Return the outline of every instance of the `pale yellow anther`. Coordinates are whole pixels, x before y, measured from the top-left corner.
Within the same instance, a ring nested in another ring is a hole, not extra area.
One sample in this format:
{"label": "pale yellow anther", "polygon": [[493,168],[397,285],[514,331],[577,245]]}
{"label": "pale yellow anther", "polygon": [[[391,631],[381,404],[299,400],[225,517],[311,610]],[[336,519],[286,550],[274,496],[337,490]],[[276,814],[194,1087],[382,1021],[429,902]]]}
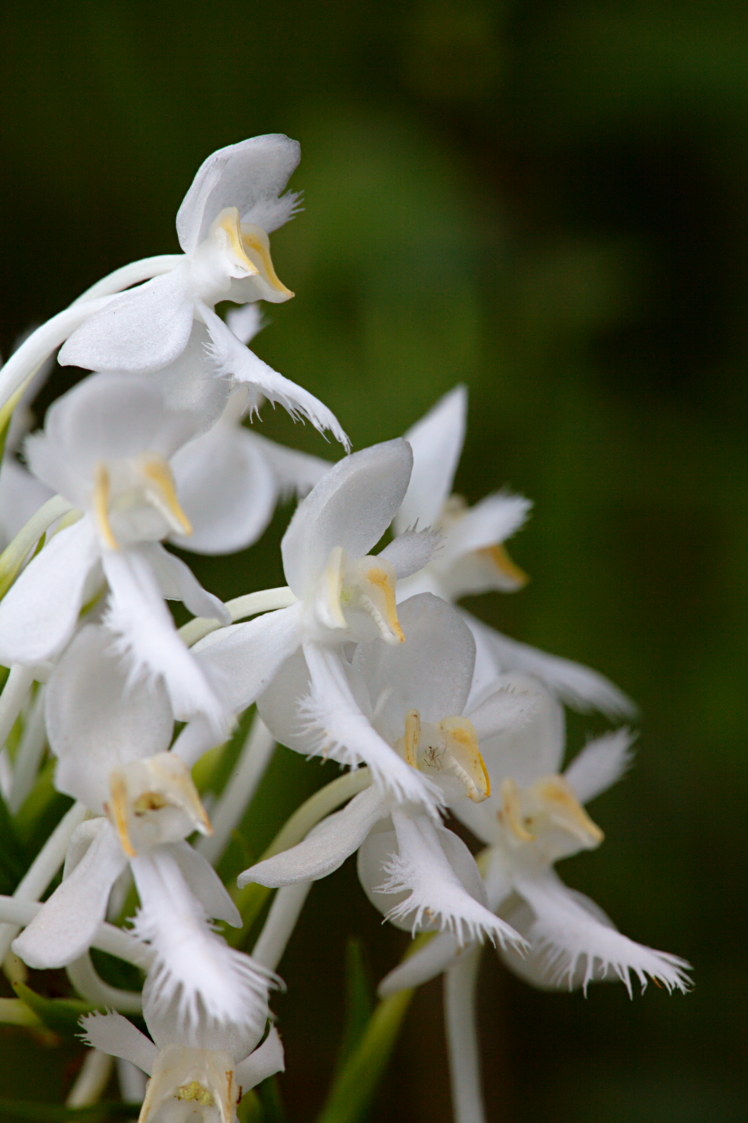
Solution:
{"label": "pale yellow anther", "polygon": [[521,568],[514,563],[504,546],[499,543],[476,551],[481,555],[487,558],[499,572],[502,576],[506,578],[519,588],[527,584],[530,578]]}
{"label": "pale yellow anther", "polygon": [[187,1102],[193,1102],[201,1106],[210,1107],[215,1106],[215,1100],[210,1091],[197,1081],[195,1080],[178,1087],[176,1091],[176,1099]]}
{"label": "pale yellow anther", "polygon": [[252,225],[246,224],[241,227],[241,237],[244,248],[251,255],[255,255],[260,264],[260,271],[265,279],[275,290],[289,298],[293,297],[294,293],[282,283],[276,274],[270,253],[268,236],[262,228]]}
{"label": "pale yellow anther", "polygon": [[585,811],[568,782],[561,776],[556,775],[543,778],[533,785],[533,792],[544,805],[547,813],[554,823],[577,837],[585,845],[597,845],[603,841],[604,833]]}
{"label": "pale yellow anther", "polygon": [[174,817],[159,818],[159,812],[172,808],[186,818],[178,819],[177,837],[184,837],[178,832],[194,828],[207,835],[213,834],[212,825],[186,765],[173,754],[166,752],[150,758],[132,761],[120,769],[113,770],[109,777],[110,798],[103,808],[116,830],[123,852],[131,859],[139,852],[135,844],[149,846],[162,841],[173,841]]}
{"label": "pale yellow anther", "polygon": [[463,717],[448,717],[439,724],[448,739],[454,771],[466,786],[468,797],[475,802],[481,802],[490,796],[491,787],[489,774],[479,748],[478,737],[471,721]]}
{"label": "pale yellow anther", "polygon": [[228,207],[223,210],[219,216],[216,223],[217,227],[224,231],[229,241],[232,250],[236,256],[244,264],[250,275],[257,275],[261,271],[247,255],[240,223],[239,213],[237,207]]}
{"label": "pale yellow anther", "polygon": [[411,767],[418,768],[417,753],[420,740],[421,729],[420,716],[417,710],[413,710],[406,715],[405,722],[404,748],[406,761]]}
{"label": "pale yellow anther", "polygon": [[522,819],[520,797],[520,791],[515,781],[511,778],[505,778],[501,786],[501,795],[502,803],[500,815],[503,822],[520,842],[531,842],[534,836],[528,831]]}
{"label": "pale yellow anther", "polygon": [[151,500],[175,530],[185,535],[190,535],[193,529],[190,521],[179,503],[172,471],[166,460],[156,455],[147,455],[140,460],[140,469],[147,482],[146,487],[148,495]]}
{"label": "pale yellow anther", "polygon": [[122,849],[127,856],[131,858],[136,857],[136,851],[131,841],[129,831],[128,794],[125,779],[121,772],[115,771],[110,775],[110,801],[105,806],[105,810],[112,821],[119,839]]}
{"label": "pale yellow anther", "polygon": [[391,575],[383,568],[374,566],[365,571],[365,577],[381,595],[384,611],[384,618],[394,639],[399,643],[405,642],[405,637],[398,619],[396,602],[394,581]]}
{"label": "pale yellow anther", "polygon": [[470,720],[461,716],[448,717],[437,723],[422,723],[419,712],[414,710],[406,714],[404,736],[398,742],[398,747],[409,765],[426,773],[447,775],[457,779],[465,789],[465,793],[473,802],[481,802],[490,795],[490,779],[479,748],[477,735]]}
{"label": "pale yellow anther", "polygon": [[109,517],[110,483],[109,473],[105,464],[99,462],[96,466],[94,474],[93,508],[96,521],[102,538],[106,547],[113,550],[119,549],[119,544],[113,533]]}

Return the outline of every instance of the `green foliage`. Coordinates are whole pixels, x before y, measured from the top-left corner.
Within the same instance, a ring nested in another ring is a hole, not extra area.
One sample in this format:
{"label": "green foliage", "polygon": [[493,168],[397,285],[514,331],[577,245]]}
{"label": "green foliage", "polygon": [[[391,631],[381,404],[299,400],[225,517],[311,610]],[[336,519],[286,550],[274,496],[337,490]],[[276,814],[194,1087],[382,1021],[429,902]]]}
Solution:
{"label": "green foliage", "polygon": [[64,1038],[79,1039],[81,1031],[79,1021],[80,1017],[93,1012],[99,1008],[81,1000],[62,998],[51,999],[37,993],[24,983],[16,982],[14,988],[18,996],[49,1030]]}

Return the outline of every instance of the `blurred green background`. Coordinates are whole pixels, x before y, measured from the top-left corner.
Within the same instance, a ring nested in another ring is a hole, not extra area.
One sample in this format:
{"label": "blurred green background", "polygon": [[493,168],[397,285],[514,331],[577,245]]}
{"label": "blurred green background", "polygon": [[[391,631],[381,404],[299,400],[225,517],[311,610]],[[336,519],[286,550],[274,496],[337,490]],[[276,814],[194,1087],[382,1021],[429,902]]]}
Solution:
{"label": "blurred green background", "polygon": [[[738,0],[340,0],[208,5],[137,0],[30,5],[9,0],[1,12],[1,244],[5,258],[0,347],[57,310],[104,273],[134,258],[175,250],[174,213],[202,158],[217,147],[262,132],[281,131],[301,139],[304,159],[292,185],[305,191],[306,212],[273,237],[278,275],[299,294],[290,304],[272,307],[257,352],[283,373],[318,393],[337,413],[357,447],[399,434],[458,380],[471,387],[469,441],[457,483],[471,501],[506,483],[535,501],[534,519],[512,546],[533,582],[517,596],[475,601],[471,607],[513,636],[597,666],[641,702],[642,721],[636,769],[592,809],[608,836],[602,852],[587,854],[560,867],[568,883],[594,897],[633,939],[686,956],[695,966],[696,990],[673,998],[653,988],[630,1003],[621,987],[593,987],[588,998],[540,994],[512,979],[487,957],[481,982],[490,1119],[684,1121],[743,1119],[746,853],[745,298],[748,170],[748,16]],[[280,1086],[292,1119],[314,1117],[338,1040],[342,998],[339,980],[347,928],[371,942],[373,975],[382,975],[400,954],[403,941],[381,927],[346,868],[314,892],[310,910],[282,967],[289,994],[277,1000],[289,1071]],[[372,1117],[440,1123],[451,1119],[436,983],[427,987],[411,1007],[404,1035]],[[0,1031],[9,1074],[2,1094],[57,1098],[70,1077],[71,1053],[38,1055]],[[277,557],[268,546],[243,559],[200,565],[205,581],[231,595],[281,578]],[[274,788],[289,806],[320,771],[295,759],[276,762]],[[320,438],[269,414],[263,431],[331,456]],[[593,717],[570,718],[570,745],[574,750],[603,724]],[[273,825],[258,824],[259,846]],[[37,1055],[35,1076],[21,1063]]]}

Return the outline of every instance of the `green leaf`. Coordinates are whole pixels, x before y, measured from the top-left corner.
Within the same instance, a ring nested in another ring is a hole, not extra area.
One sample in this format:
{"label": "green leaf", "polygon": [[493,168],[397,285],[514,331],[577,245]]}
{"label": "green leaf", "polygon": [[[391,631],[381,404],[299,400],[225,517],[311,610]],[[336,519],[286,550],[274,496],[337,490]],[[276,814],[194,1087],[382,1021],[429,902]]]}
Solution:
{"label": "green leaf", "polygon": [[361,1040],[372,1015],[376,1002],[373,985],[366,961],[364,947],[361,941],[351,938],[347,944],[345,970],[346,999],[345,1018],[337,1067],[338,1073]]}
{"label": "green leaf", "polygon": [[402,1022],[414,993],[414,989],[408,989],[382,1000],[375,1009],[358,1044],[347,1059],[334,1080],[327,1099],[317,1119],[317,1123],[359,1123],[370,1105],[380,1079],[388,1063],[399,1033]]}
{"label": "green leaf", "polygon": [[80,1000],[72,999],[52,999],[38,994],[24,983],[17,982],[13,984],[17,995],[39,1019],[46,1027],[61,1036],[71,1039],[79,1039],[80,1031],[79,1018],[100,1008]]}

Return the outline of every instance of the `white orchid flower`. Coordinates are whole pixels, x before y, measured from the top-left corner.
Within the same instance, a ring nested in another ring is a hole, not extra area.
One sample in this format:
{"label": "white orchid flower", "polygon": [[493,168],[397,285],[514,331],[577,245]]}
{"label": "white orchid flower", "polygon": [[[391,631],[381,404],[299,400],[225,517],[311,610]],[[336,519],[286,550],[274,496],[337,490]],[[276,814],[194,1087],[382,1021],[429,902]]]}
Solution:
{"label": "white orchid flower", "polygon": [[[378,641],[357,646],[348,674],[352,691],[373,728],[410,767],[427,775],[452,810],[466,801],[483,802],[490,794],[489,777],[480,752],[481,738],[526,721],[535,696],[516,691],[499,691],[474,710],[469,704],[476,650],[470,631],[451,606],[430,594],[420,594],[399,605],[400,620],[409,639],[398,648]],[[401,803],[374,785],[354,797],[347,807],[324,820],[299,846],[248,869],[240,878],[240,886],[251,880],[275,887],[327,876],[357,849],[360,880],[373,903],[399,928],[450,931],[459,944],[485,938],[502,943],[523,944],[512,928],[488,910],[485,891],[472,855],[460,838],[418,807]],[[303,752],[308,743],[293,718],[281,677],[263,697],[263,716],[282,742]]]}
{"label": "white orchid flower", "polygon": [[215,732],[225,727],[225,710],[215,687],[178,637],[163,598],[180,599],[195,614],[227,620],[223,604],[201,587],[186,565],[159,545],[161,538],[190,531],[190,523],[178,500],[169,458],[193,433],[191,414],[166,411],[159,387],[137,376],[97,375],[84,381],[50,407],[44,432],[27,439],[27,460],[35,476],[61,494],[84,514],[77,522],[58,531],[23,571],[0,604],[0,663],[36,666],[58,655],[74,632],[82,605],[108,585],[108,623],[134,658],[135,668],[165,677],[178,717],[184,718],[203,713]]}
{"label": "white orchid flower", "polygon": [[283,1048],[277,1031],[273,1026],[262,1041],[266,1023],[265,1017],[253,1025],[223,1023],[204,1017],[193,1027],[185,1027],[178,1008],[164,1006],[153,998],[152,983],[148,979],[143,992],[143,1012],[150,1039],[119,1013],[86,1015],[80,1020],[87,1044],[103,1052],[130,1062],[150,1077],[139,1118],[140,1123],[235,1123],[237,1105],[243,1093],[253,1088],[269,1076],[284,1070]]}
{"label": "white orchid flower", "polygon": [[[443,535],[443,544],[428,566],[401,588],[402,595],[428,590],[450,601],[490,590],[509,592],[522,588],[528,577],[513,563],[503,543],[521,527],[531,509],[528,499],[503,491],[489,496],[472,507],[451,491],[465,436],[468,391],[460,384],[446,395],[405,434],[413,449],[414,461],[410,484],[396,521],[396,529],[431,526]],[[532,675],[544,682],[567,703],[582,710],[594,708],[611,715],[634,714],[634,705],[614,684],[594,670],[508,638],[471,615],[464,613],[478,643],[479,661],[485,668],[485,677],[518,671]]]}
{"label": "white orchid flower", "polygon": [[[373,728],[352,693],[346,673],[344,648],[380,637],[387,644],[400,644],[405,638],[398,618],[395,600],[395,581],[424,565],[434,548],[434,537],[428,534],[404,534],[375,555],[369,553],[389,527],[407,488],[412,459],[409,445],[402,438],[361,450],[333,466],[299,505],[281,543],[286,580],[297,601],[257,619],[212,633],[192,649],[202,664],[225,683],[234,712],[242,712],[266,690],[278,674],[290,710],[303,701],[304,721],[309,731],[305,750],[353,766],[368,764],[377,781],[400,798],[434,806],[435,789],[407,764]],[[207,747],[199,722],[194,730],[187,729],[174,748],[188,760]],[[280,670],[300,649],[301,659]]]}
{"label": "white orchid flower", "polygon": [[[631,734],[623,729],[591,741],[562,774],[561,765],[564,752],[563,710],[558,702],[534,680],[513,677],[513,687],[535,695],[536,704],[526,725],[482,742],[483,756],[491,777],[492,794],[479,806],[463,802],[453,810],[487,847],[480,859],[488,905],[527,938],[530,951],[520,959],[508,948],[500,953],[516,973],[538,987],[584,987],[594,980],[621,979],[630,994],[632,972],[644,989],[649,978],[670,990],[687,990],[686,961],[639,944],[620,933],[596,904],[563,884],[553,869],[555,862],[581,850],[598,847],[604,835],[582,806],[619,779],[630,761]],[[385,992],[420,983],[456,963],[460,950],[450,936],[440,936],[387,977],[381,987]]]}
{"label": "white orchid flower", "polygon": [[280,133],[252,138],[216,151],[203,162],[178,211],[176,223],[182,254],[157,256],[125,267],[91,288],[82,298],[30,336],[10,358],[0,373],[0,402],[5,402],[63,341],[58,362],[97,371],[156,372],[172,366],[188,349],[210,363],[215,375],[247,384],[294,414],[303,416],[347,446],[347,438],[332,412],[310,393],[282,376],[247,349],[213,309],[222,300],[240,304],[260,300],[282,302],[294,295],[276,276],[270,254],[268,235],[289,220],[297,208],[298,194],[281,194],[300,157],[299,144]]}
{"label": "white orchid flower", "polygon": [[183,840],[194,831],[210,833],[211,825],[184,762],[167,750],[174,722],[167,697],[156,685],[134,687],[101,628],[87,626],[76,636],[47,684],[46,715],[50,745],[57,758],[56,784],[59,790],[83,802],[96,817],[81,824],[71,839],[62,882],[13,945],[15,952],[30,966],[43,968],[67,965],[87,951],[105,915],[111,888],[122,873],[130,868],[142,903],[135,921],[135,934],[150,945],[155,958],[151,973],[153,996],[167,1005],[176,1001],[185,1024],[197,1022],[203,1010],[213,1017],[241,1022],[256,1020],[257,1006],[265,1001],[271,976],[246,956],[229,948],[210,926],[209,919],[219,919],[237,927],[242,919],[220,880],[207,861]]}

